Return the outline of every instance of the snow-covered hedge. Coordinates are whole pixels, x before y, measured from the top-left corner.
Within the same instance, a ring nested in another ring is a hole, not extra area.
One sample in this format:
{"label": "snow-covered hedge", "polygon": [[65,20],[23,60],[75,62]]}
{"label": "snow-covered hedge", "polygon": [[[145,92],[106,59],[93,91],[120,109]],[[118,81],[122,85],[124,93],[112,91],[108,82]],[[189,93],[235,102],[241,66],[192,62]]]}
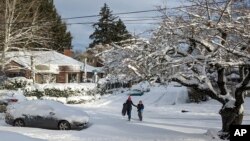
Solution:
{"label": "snow-covered hedge", "polygon": [[99,93],[97,86],[93,83],[73,83],[61,84],[55,83],[53,84],[35,84],[27,86],[24,89],[24,95],[27,97],[36,97],[40,99],[48,99],[62,102],[63,103],[85,103],[86,101],[90,101],[95,99],[97,94]]}
{"label": "snow-covered hedge", "polygon": [[4,86],[1,86],[5,89],[13,90],[17,90],[17,89],[26,87],[28,85],[32,84],[32,80],[31,79],[27,79],[24,77],[16,77],[14,78],[7,78],[3,84],[2,85]]}

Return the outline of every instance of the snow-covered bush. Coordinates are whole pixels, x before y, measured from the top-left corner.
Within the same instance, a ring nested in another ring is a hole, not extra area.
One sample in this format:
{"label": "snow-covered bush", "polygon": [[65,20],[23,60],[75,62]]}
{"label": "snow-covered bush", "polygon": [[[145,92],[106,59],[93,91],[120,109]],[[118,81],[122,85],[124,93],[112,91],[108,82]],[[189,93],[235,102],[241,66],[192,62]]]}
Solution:
{"label": "snow-covered bush", "polygon": [[[80,84],[76,83],[74,84],[36,84],[28,86],[24,89],[24,95],[28,97],[36,97],[40,99],[48,99],[62,102],[63,103],[68,103],[73,104],[84,103],[87,101],[89,101],[94,99],[97,97],[94,95],[100,94],[100,90],[101,89],[97,88],[96,84],[92,83],[84,83]],[[85,98],[87,97],[92,97],[90,98]]]}
{"label": "snow-covered bush", "polygon": [[71,96],[73,97],[68,97],[67,99],[67,103],[70,104],[79,104],[88,102],[95,99],[95,97],[93,96]]}
{"label": "snow-covered bush", "polygon": [[39,98],[45,95],[44,94],[42,91],[40,91],[37,89],[29,91],[30,90],[25,89],[24,91],[24,95],[27,97],[31,97],[35,96],[35,97]]}
{"label": "snow-covered bush", "polygon": [[3,84],[3,88],[6,89],[13,90],[17,90],[17,89],[26,87],[26,86],[31,84],[32,82],[32,80],[24,78],[25,77],[16,77],[14,78],[8,78]]}
{"label": "snow-covered bush", "polygon": [[[36,97],[40,98],[44,96],[57,97],[67,97],[65,98],[72,96],[86,95],[84,94],[88,92],[84,92],[86,91],[73,90],[69,88],[67,88],[63,90],[62,90],[55,88],[47,88],[42,91],[38,90],[39,89],[32,90],[30,91],[26,89],[24,92],[25,96],[38,96]],[[90,93],[89,91],[88,93]]]}
{"label": "snow-covered bush", "polygon": [[46,100],[50,100],[57,101],[63,103],[67,103],[67,98],[63,97],[52,97],[48,96],[44,96],[39,99]]}
{"label": "snow-covered bush", "polygon": [[44,89],[44,94],[45,96],[58,97],[67,97],[75,95],[77,95],[81,92],[77,90],[74,91],[69,88],[64,90],[62,90],[54,88],[50,89],[52,88],[48,88]]}

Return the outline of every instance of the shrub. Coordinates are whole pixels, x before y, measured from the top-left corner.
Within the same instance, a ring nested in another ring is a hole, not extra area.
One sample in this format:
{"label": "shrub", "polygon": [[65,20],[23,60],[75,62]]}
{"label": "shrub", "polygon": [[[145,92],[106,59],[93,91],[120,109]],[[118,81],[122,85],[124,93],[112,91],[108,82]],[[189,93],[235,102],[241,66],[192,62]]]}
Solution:
{"label": "shrub", "polygon": [[17,77],[13,78],[7,78],[4,82],[3,84],[2,82],[2,88],[5,89],[12,90],[16,90],[20,88],[22,88],[20,89],[27,87],[25,86],[30,85],[32,80],[24,78],[25,77]]}
{"label": "shrub", "polygon": [[24,90],[24,96],[29,97],[37,96],[35,97],[40,98],[44,96],[44,92],[40,91],[36,89],[32,91]]}

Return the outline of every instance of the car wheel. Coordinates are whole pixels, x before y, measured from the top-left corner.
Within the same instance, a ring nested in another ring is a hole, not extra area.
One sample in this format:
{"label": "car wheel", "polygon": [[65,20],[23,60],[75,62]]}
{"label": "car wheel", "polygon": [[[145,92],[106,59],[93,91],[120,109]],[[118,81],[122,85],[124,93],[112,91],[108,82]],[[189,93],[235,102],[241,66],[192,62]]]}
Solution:
{"label": "car wheel", "polygon": [[68,121],[61,121],[58,125],[58,129],[61,130],[70,130],[70,125]]}
{"label": "car wheel", "polygon": [[21,119],[16,119],[14,122],[14,126],[20,127],[24,127],[25,125],[24,121]]}

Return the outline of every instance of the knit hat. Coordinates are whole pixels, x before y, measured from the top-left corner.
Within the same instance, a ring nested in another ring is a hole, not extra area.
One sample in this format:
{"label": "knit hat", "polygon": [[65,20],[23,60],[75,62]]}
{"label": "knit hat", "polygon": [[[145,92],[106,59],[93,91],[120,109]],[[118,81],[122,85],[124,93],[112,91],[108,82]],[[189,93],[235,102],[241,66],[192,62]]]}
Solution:
{"label": "knit hat", "polygon": [[128,100],[131,100],[131,96],[129,94]]}

